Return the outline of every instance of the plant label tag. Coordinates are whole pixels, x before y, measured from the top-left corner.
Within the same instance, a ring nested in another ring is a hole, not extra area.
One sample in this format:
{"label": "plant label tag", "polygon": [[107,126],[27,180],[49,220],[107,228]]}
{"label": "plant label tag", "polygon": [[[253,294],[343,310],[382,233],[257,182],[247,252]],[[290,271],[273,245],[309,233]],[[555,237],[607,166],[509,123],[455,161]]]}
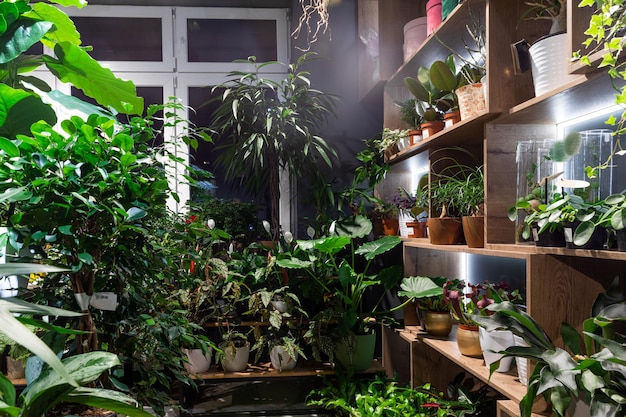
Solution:
{"label": "plant label tag", "polygon": [[98,309],[108,311],[115,311],[117,307],[117,295],[112,292],[98,292],[93,294],[90,303],[91,306]]}

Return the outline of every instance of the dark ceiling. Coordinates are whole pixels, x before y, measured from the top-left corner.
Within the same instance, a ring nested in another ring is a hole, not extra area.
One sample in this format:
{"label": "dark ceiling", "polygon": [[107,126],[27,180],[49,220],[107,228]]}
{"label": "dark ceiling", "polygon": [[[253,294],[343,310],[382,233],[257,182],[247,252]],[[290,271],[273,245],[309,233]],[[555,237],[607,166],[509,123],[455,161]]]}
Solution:
{"label": "dark ceiling", "polygon": [[291,0],[91,0],[88,4],[97,5],[123,5],[146,6],[171,6],[204,7],[238,7],[261,8],[287,8],[291,7]]}

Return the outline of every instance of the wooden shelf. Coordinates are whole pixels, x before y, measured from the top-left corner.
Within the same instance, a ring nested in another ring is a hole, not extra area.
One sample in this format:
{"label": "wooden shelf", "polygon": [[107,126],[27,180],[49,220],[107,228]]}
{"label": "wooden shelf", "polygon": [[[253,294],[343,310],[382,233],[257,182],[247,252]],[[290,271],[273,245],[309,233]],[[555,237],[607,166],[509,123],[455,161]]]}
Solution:
{"label": "wooden shelf", "polygon": [[456,332],[457,326],[453,326],[453,329],[448,339],[427,337],[421,332],[416,333],[410,330],[401,333],[403,338],[408,341],[415,341],[419,340],[464,369],[481,381],[508,398],[518,403],[526,393],[527,388],[520,383],[515,369],[506,373],[495,373],[489,378],[489,371],[483,359],[472,358],[461,354],[457,348],[456,337]]}
{"label": "wooden shelf", "polygon": [[426,150],[454,145],[459,146],[466,146],[470,147],[482,144],[484,137],[484,123],[497,117],[499,113],[490,113],[486,112],[475,117],[464,120],[429,137],[391,156],[388,161],[391,164],[395,164],[417,154]]}
{"label": "wooden shelf", "polygon": [[450,252],[458,252],[490,256],[524,259],[529,255],[543,254],[544,255],[567,256],[613,260],[626,261],[626,252],[620,252],[616,250],[596,250],[574,249],[551,247],[538,247],[531,243],[527,244],[486,244],[484,248],[470,248],[466,245],[437,245],[431,244],[428,238],[402,238],[405,247],[418,248]]}
{"label": "wooden shelf", "polygon": [[[211,370],[204,373],[195,375],[194,378],[206,381],[217,380],[221,381],[226,380],[256,379],[275,378],[279,377],[283,378],[294,377],[302,378],[303,377],[313,377],[321,375],[334,375],[335,371],[333,365],[328,363],[311,363],[302,361],[302,363],[299,362],[293,370],[283,371],[279,371],[271,367],[271,363],[266,363],[258,365],[249,365],[245,371],[239,372],[225,372],[212,365]],[[380,361],[374,359],[370,368],[357,374],[364,375],[380,373],[385,371]]]}

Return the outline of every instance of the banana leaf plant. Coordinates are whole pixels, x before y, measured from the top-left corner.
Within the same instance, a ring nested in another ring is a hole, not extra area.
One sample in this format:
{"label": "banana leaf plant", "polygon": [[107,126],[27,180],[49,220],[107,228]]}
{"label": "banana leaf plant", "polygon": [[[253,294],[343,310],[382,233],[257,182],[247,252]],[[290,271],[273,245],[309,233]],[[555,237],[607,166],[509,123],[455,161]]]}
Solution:
{"label": "banana leaf plant", "polygon": [[[528,358],[536,364],[529,379],[528,391],[520,403],[520,413],[522,417],[529,417],[532,413],[532,406],[536,397],[543,395],[551,406],[555,414],[560,417],[564,416],[573,401],[581,400],[590,406],[591,417],[623,416],[626,411],[626,336],[620,333],[618,323],[626,321],[626,309],[625,298],[617,276],[606,292],[599,295],[593,305],[590,318],[584,321],[582,335],[569,324],[564,323],[561,328],[561,335],[569,351],[556,347],[539,324],[529,315],[519,309],[511,302],[494,303],[486,308],[494,314],[486,316],[473,315],[472,319],[487,330],[509,330],[526,341],[528,347],[514,346],[500,352],[505,355]],[[490,370],[492,374],[497,367],[497,363],[491,365]]]}
{"label": "banana leaf plant", "polygon": [[[84,387],[96,380],[102,373],[120,364],[119,359],[113,353],[99,351],[76,355],[61,360],[44,342],[25,325],[35,323],[43,329],[68,334],[69,330],[38,321],[24,315],[46,315],[74,317],[82,314],[52,307],[38,305],[14,298],[0,298],[0,332],[26,348],[50,366],[18,396],[15,385],[0,373],[0,417],[40,417],[61,401],[84,404],[114,411],[130,416],[147,417],[152,415],[138,407],[134,399],[121,392],[105,389]],[[68,270],[48,265],[12,263],[0,265],[0,274],[4,276],[46,272],[54,273]]]}

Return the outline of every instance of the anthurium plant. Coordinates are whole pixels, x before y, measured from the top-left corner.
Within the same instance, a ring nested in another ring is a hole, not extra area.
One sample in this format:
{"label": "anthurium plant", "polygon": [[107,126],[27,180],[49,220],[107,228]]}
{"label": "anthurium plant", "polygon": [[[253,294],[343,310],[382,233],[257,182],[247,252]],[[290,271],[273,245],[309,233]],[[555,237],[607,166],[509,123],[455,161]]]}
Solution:
{"label": "anthurium plant", "polygon": [[[573,401],[582,401],[590,406],[591,417],[622,416],[626,411],[626,338],[620,331],[620,324],[626,320],[626,304],[619,278],[617,276],[605,293],[599,294],[592,307],[591,317],[584,321],[582,335],[571,325],[564,323],[561,328],[561,335],[569,351],[556,347],[537,321],[512,303],[507,301],[491,304],[487,309],[494,314],[483,316],[475,315],[471,318],[487,330],[509,330],[526,341],[528,347],[514,346],[500,352],[508,356],[524,357],[534,361],[535,366],[530,377],[527,393],[520,403],[520,413],[522,417],[529,417],[532,413],[532,406],[537,396],[544,395],[556,416],[563,417]],[[492,365],[491,373],[496,369]]]}

